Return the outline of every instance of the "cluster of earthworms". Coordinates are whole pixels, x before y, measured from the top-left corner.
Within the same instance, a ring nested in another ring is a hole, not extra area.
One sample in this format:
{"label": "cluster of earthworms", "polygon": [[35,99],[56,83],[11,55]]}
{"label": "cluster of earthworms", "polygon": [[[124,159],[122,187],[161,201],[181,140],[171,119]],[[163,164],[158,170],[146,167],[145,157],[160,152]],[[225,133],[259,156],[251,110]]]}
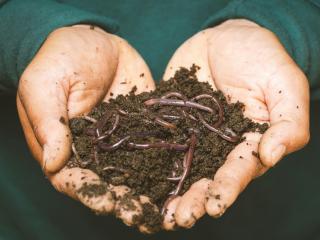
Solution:
{"label": "cluster of earthworms", "polygon": [[[93,161],[99,163],[98,152],[107,152],[114,151],[120,148],[124,148],[128,150],[139,150],[156,148],[174,151],[180,151],[185,152],[184,158],[182,162],[178,161],[173,162],[175,166],[171,175],[166,180],[177,183],[176,187],[169,195],[162,208],[161,213],[164,214],[167,208],[169,202],[180,194],[184,183],[190,172],[195,149],[199,135],[199,130],[195,128],[188,129],[189,137],[185,144],[170,143],[166,141],[138,143],[131,141],[134,138],[155,136],[155,132],[142,132],[126,135],[116,142],[112,144],[105,142],[118,129],[121,116],[129,116],[131,114],[121,109],[106,112],[99,120],[86,116],[82,117],[86,120],[92,122],[94,127],[86,128],[86,135],[93,137],[94,150]],[[165,128],[173,130],[177,128],[173,121],[184,118],[188,118],[196,122],[200,122],[204,126],[211,131],[214,132],[227,141],[232,142],[240,141],[240,137],[229,128],[220,129],[224,119],[224,109],[218,99],[211,95],[207,94],[201,94],[190,99],[178,92],[169,92],[161,97],[150,99],[144,102],[145,112],[148,113],[148,108],[152,106],[158,106],[162,108],[166,106],[177,107],[179,114],[162,114],[153,118],[153,122]],[[208,123],[203,116],[203,113],[217,114],[218,118],[213,124]],[[197,101],[202,99],[208,99],[212,101],[213,107],[204,106]],[[109,130],[103,131],[106,125],[110,119],[114,119]],[[79,156],[73,144],[73,152],[78,160]],[[191,109],[196,109],[196,117],[191,113]],[[177,176],[179,169],[182,174]],[[107,167],[103,170],[110,170],[110,167]],[[125,172],[125,170],[117,169]],[[118,170],[113,168],[111,170]],[[88,162],[84,164],[90,164]]]}

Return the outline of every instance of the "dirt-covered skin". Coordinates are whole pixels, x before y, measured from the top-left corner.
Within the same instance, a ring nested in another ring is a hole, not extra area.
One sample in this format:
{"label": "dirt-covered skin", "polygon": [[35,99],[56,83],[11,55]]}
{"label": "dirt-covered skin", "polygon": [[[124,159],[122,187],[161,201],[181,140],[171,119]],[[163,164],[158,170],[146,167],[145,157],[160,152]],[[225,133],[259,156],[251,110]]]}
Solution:
{"label": "dirt-covered skin", "polygon": [[[224,130],[228,128],[232,129],[238,136],[242,136],[245,132],[256,131],[263,133],[269,126],[253,123],[250,119],[243,117],[243,103],[228,104],[225,96],[219,91],[213,91],[209,84],[198,82],[195,74],[197,67],[193,66],[190,70],[183,68],[176,72],[175,76],[167,81],[161,81],[154,92],[135,95],[134,90],[127,96],[118,96],[107,103],[103,103],[95,108],[88,116],[98,121],[106,112],[124,110],[128,115],[120,115],[118,127],[109,138],[102,140],[106,143],[112,144],[129,135],[131,136],[130,142],[139,143],[152,143],[162,141],[170,143],[189,144],[190,134],[190,129],[198,129],[196,145],[190,172],[183,185],[181,195],[195,182],[203,178],[212,178],[218,169],[224,162],[230,152],[242,139],[234,143],[224,140],[217,134],[207,129],[199,120],[195,121],[187,117],[167,121],[176,125],[176,129],[166,128],[155,122],[155,118],[164,114],[168,115],[183,116],[183,107],[154,105],[150,106],[145,106],[144,102],[152,98],[159,98],[169,92],[178,92],[184,95],[189,99],[201,94],[210,94],[219,100],[224,110],[224,120],[220,128]],[[94,143],[94,137],[88,136],[87,132],[96,127],[94,123],[82,118],[77,118],[70,121],[74,145],[78,156],[73,155],[67,166],[87,168],[98,174],[103,182],[115,185],[125,185],[131,188],[132,194],[136,196],[143,195],[148,196],[161,209],[170,192],[176,188],[177,182],[170,182],[167,178],[172,176],[173,169],[178,177],[182,174],[182,169],[177,169],[175,162],[183,162],[185,152],[165,149],[155,149],[133,150],[128,148],[125,144],[116,150],[104,152],[98,149]],[[149,228],[158,228],[161,223],[161,217],[159,213],[152,210],[151,206],[143,204],[143,219],[137,216],[137,221],[144,221]],[[103,192],[101,187],[86,185],[81,190],[83,194],[92,195]],[[218,119],[218,113],[202,113],[206,121],[211,124],[215,123]],[[197,103],[216,109],[211,99],[200,99]],[[115,114],[109,120],[103,129],[105,131],[110,130],[115,119]],[[197,117],[198,110],[188,108],[188,112]],[[150,134],[140,134],[146,132]]]}

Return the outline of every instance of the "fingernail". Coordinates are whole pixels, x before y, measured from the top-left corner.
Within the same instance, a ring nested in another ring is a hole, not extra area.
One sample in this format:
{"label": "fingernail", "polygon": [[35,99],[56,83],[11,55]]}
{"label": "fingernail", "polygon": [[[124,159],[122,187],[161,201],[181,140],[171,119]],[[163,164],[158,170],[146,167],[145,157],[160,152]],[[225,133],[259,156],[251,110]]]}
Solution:
{"label": "fingernail", "polygon": [[283,156],[286,150],[286,147],[282,144],[278,146],[272,151],[271,156],[271,161],[273,167]]}

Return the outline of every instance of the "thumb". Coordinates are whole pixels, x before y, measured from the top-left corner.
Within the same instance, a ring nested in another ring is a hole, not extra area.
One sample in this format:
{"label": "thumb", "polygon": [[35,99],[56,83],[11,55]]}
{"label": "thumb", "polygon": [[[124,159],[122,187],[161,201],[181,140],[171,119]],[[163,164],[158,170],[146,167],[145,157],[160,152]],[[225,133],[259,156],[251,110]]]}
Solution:
{"label": "thumb", "polygon": [[281,66],[270,82],[270,83],[266,92],[266,101],[270,114],[270,127],[263,136],[259,147],[259,151],[262,163],[266,166],[270,167],[275,165],[282,157],[303,147],[309,140],[309,92],[308,83],[306,77],[293,63],[292,65]]}
{"label": "thumb", "polygon": [[209,34],[208,31],[204,30],[195,35],[183,43],[176,51],[170,60],[165,71],[163,78],[164,80],[168,80],[171,77],[173,77],[175,72],[181,67],[190,68],[194,64],[200,67],[200,68],[196,73],[199,82],[207,82],[211,84],[214,89],[216,89],[211,73],[208,60],[208,50],[207,39]]}
{"label": "thumb", "polygon": [[[42,150],[42,155],[37,159],[43,167],[49,172],[59,171],[69,158],[71,153],[71,137],[70,130],[68,126],[68,117],[73,117],[87,112],[98,102],[102,100],[106,93],[112,80],[117,64],[117,46],[113,42],[110,35],[98,29],[90,31],[89,27],[68,27],[59,29],[51,33],[32,61],[26,69],[20,79],[18,91],[19,104],[28,119],[32,134],[26,134],[26,137],[34,136]],[[99,64],[107,61],[108,65]],[[29,143],[32,140],[27,139]],[[35,152],[34,148],[30,149]]]}
{"label": "thumb", "polygon": [[138,52],[125,40],[121,38],[114,35],[113,37],[118,46],[119,52],[119,58],[116,72],[112,83],[104,100],[104,101],[108,101],[110,99],[122,94],[125,95],[129,93],[135,86],[137,90],[135,93],[136,94],[143,92],[147,92],[151,91],[155,89],[155,83],[149,68],[144,60]]}
{"label": "thumb", "polygon": [[71,135],[68,125],[67,102],[67,97],[61,85],[55,80],[53,78],[57,77],[41,71],[37,72],[37,70],[33,71],[26,70],[22,76],[19,84],[18,97],[21,102],[20,106],[26,114],[35,137],[42,149],[42,155],[38,160],[42,166],[46,171],[53,172],[59,170],[70,156],[71,152]]}

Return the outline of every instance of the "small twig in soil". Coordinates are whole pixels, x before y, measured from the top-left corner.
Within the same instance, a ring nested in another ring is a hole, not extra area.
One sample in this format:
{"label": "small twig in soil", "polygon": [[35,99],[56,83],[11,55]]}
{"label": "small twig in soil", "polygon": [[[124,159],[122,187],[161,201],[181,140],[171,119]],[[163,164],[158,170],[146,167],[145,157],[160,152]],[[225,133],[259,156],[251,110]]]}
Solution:
{"label": "small twig in soil", "polygon": [[97,121],[97,120],[89,116],[83,116],[80,118],[82,118],[92,123],[96,123]]}
{"label": "small twig in soil", "polygon": [[79,155],[76,149],[75,144],[76,143],[72,143],[72,151],[75,157],[77,162],[81,167],[86,167],[89,163],[90,165],[91,161],[90,159],[86,161],[83,161]]}
{"label": "small twig in soil", "polygon": [[118,113],[122,115],[127,116],[129,113],[124,110],[120,109],[118,109]]}
{"label": "small twig in soil", "polygon": [[97,147],[97,146],[94,146],[94,161],[97,165],[99,162],[98,154]]}
{"label": "small twig in soil", "polygon": [[161,118],[173,120],[177,120],[181,119],[181,117],[176,115],[169,115],[165,114],[161,116],[163,117]]}
{"label": "small twig in soil", "polygon": [[159,117],[156,117],[154,121],[158,124],[166,128],[172,129],[176,129],[177,128],[176,125],[175,125],[164,120]]}
{"label": "small twig in soil", "polygon": [[170,181],[177,182],[175,181],[180,181],[182,177],[183,176],[178,176],[180,177],[168,177],[167,180]]}
{"label": "small twig in soil", "polygon": [[76,143],[72,143],[72,147],[71,145],[72,149],[72,151],[76,158],[79,163],[81,160],[79,155],[76,149],[75,144]]}

